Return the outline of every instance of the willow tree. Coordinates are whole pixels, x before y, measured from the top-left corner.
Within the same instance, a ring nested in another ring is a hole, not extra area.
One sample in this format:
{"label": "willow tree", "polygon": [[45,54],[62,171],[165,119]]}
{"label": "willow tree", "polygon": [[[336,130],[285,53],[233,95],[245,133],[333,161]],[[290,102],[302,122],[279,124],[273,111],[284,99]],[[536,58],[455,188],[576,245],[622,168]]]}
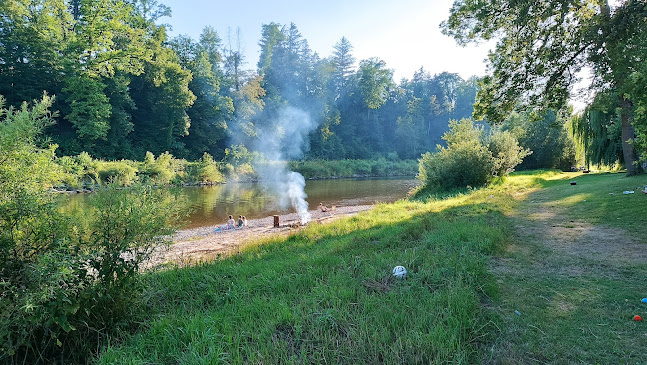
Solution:
{"label": "willow tree", "polygon": [[628,173],[633,174],[639,172],[639,167],[636,163],[637,156],[632,145],[634,130],[632,123],[634,108],[631,94],[630,75],[644,61],[637,50],[641,48],[637,37],[647,20],[647,8],[642,0],[615,1],[613,7],[608,0],[456,0],[451,10],[449,19],[441,25],[444,33],[455,38],[459,44],[497,39],[496,49],[489,54],[490,74],[483,79],[475,107],[475,118],[498,122],[504,120],[509,112],[520,106],[535,110],[559,109],[567,103],[574,85],[578,80],[578,72],[586,67],[594,71],[593,88],[598,91],[613,92],[617,95],[617,104],[621,111],[623,154]]}

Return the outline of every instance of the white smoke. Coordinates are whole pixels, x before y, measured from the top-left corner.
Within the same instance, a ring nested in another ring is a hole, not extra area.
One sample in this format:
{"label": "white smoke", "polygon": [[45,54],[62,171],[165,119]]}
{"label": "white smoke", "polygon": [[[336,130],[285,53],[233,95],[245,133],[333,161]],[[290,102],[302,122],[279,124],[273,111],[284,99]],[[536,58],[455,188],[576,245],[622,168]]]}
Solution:
{"label": "white smoke", "polygon": [[301,174],[289,170],[287,160],[301,158],[307,145],[306,140],[308,134],[317,126],[306,112],[293,107],[284,107],[278,114],[277,120],[270,124],[272,129],[259,130],[259,138],[253,147],[268,160],[264,162],[256,162],[254,168],[258,174],[262,185],[278,198],[278,203],[282,210],[292,206],[299,216],[302,224],[306,224],[312,219],[308,209],[307,196],[305,192],[305,179]]}

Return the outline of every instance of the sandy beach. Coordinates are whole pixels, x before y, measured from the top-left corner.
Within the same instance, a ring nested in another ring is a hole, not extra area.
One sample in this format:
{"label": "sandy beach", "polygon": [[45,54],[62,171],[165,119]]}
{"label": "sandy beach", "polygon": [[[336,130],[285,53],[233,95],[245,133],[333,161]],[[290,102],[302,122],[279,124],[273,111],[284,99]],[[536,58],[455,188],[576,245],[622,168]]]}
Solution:
{"label": "sandy beach", "polygon": [[[158,264],[168,262],[172,262],[182,265],[211,260],[237,251],[242,244],[276,235],[288,235],[298,230],[299,218],[296,213],[280,215],[280,228],[273,227],[274,220],[272,216],[260,219],[249,220],[247,227],[230,230],[215,230],[226,223],[216,225],[178,231],[173,237],[173,243],[167,251],[156,254],[152,261]],[[323,212],[316,210],[311,210],[312,220],[309,224],[324,224],[339,218],[348,217],[373,208],[373,205],[337,206],[333,211]]]}

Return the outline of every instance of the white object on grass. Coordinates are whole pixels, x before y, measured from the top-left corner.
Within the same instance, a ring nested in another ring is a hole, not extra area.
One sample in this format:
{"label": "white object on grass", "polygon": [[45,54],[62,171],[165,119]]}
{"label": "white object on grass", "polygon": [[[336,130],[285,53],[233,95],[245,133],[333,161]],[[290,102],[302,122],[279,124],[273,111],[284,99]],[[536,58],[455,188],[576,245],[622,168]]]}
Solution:
{"label": "white object on grass", "polygon": [[406,278],[407,274],[407,270],[402,266],[395,266],[393,270],[393,276],[397,277],[398,278]]}
{"label": "white object on grass", "polygon": [[634,191],[624,191],[623,194],[634,194]]}

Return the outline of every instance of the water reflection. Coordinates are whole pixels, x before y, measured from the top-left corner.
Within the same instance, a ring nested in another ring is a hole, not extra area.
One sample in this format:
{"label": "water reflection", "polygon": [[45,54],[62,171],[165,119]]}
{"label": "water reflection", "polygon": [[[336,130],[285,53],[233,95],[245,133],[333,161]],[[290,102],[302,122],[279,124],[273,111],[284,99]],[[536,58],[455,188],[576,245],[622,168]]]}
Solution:
{"label": "water reflection", "polygon": [[[260,218],[285,212],[278,207],[278,202],[272,195],[265,192],[259,184],[251,183],[234,183],[221,185],[204,187],[189,187],[181,189],[181,193],[194,211],[190,216],[186,228],[191,228],[222,223],[226,221],[228,215],[244,215],[249,219]],[[347,179],[325,180],[311,180],[306,182],[307,200],[312,210],[321,202],[328,206],[335,205],[340,206],[373,204],[377,202],[392,202],[405,197],[409,190],[416,186],[416,180],[409,178],[396,178],[392,179]],[[68,204],[82,204],[88,197],[83,195],[70,196]]]}

